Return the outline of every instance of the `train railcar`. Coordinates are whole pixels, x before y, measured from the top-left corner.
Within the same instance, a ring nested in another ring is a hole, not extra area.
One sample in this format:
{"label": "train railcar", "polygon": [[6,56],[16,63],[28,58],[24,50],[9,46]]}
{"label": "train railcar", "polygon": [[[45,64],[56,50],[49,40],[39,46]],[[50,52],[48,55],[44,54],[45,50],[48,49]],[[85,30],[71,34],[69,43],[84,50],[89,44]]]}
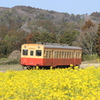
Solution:
{"label": "train railcar", "polygon": [[36,66],[42,67],[43,66],[45,67],[50,66],[54,67],[61,66],[67,66],[71,64],[74,66],[82,64],[81,63],[82,49],[80,47],[70,46],[60,46],[50,45],[34,44],[23,44],[21,48],[21,56],[20,63],[23,67],[32,68]]}

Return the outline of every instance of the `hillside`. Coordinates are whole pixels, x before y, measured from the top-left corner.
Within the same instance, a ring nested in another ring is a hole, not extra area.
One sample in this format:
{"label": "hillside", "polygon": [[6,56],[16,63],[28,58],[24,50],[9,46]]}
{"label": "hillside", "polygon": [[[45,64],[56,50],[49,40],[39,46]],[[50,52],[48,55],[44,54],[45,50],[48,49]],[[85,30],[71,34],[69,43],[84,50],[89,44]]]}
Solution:
{"label": "hillside", "polygon": [[[98,25],[100,21],[100,12],[94,12],[90,15],[86,14],[78,15],[71,14],[45,10],[31,7],[27,6],[17,6],[10,8],[0,7],[0,45],[0,57],[6,57],[14,50],[20,50],[20,46],[24,43],[34,43],[39,42],[46,43],[44,42],[53,43],[58,43],[72,45],[81,46],[75,42],[81,43],[78,41],[77,41],[80,37],[78,38],[82,32],[82,27],[86,24],[86,20],[87,21],[96,25]],[[96,33],[96,30],[95,31]],[[82,42],[83,44],[83,41]]]}
{"label": "hillside", "polygon": [[81,26],[83,25],[85,21],[90,19],[91,20],[95,22],[95,23],[99,23],[97,22],[100,21],[100,13],[92,13],[90,16],[85,14],[81,15],[77,15],[71,14],[71,15],[67,13],[61,13],[53,11],[43,10],[41,9],[24,6],[16,6],[12,8],[7,8],[1,7],[0,10],[0,26],[2,25],[6,25],[8,27],[14,27],[14,29],[20,30],[24,30],[26,32],[31,32],[35,30],[37,30],[41,32],[51,32],[52,28],[51,26],[51,29],[47,29],[46,25],[43,24],[49,24],[50,26],[54,25],[55,28],[54,31],[55,32],[62,34],[62,32],[66,30],[66,29],[62,28],[62,26],[68,27],[67,28],[67,30],[80,30]]}

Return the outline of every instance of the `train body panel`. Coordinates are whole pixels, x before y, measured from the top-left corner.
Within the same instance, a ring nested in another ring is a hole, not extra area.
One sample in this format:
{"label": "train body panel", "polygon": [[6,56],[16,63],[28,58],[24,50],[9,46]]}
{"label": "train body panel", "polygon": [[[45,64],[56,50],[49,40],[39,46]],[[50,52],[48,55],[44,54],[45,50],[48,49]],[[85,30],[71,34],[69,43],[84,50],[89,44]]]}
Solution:
{"label": "train body panel", "polygon": [[21,65],[34,66],[53,66],[54,67],[62,65],[68,65],[73,64],[75,66],[76,65],[80,65],[81,63],[81,59],[76,59],[75,63],[73,59],[50,59],[36,58],[21,58],[21,62],[20,63]]}
{"label": "train body panel", "polygon": [[59,46],[49,45],[33,44],[23,44],[21,48],[21,60],[20,64],[26,66],[52,66],[52,67],[67,65],[73,64],[75,67],[75,65],[79,65],[81,64],[81,60],[82,50],[80,47],[66,46]]}
{"label": "train body panel", "polygon": [[20,61],[21,65],[34,66],[43,66],[44,65],[43,60],[42,58],[21,58],[21,63]]}

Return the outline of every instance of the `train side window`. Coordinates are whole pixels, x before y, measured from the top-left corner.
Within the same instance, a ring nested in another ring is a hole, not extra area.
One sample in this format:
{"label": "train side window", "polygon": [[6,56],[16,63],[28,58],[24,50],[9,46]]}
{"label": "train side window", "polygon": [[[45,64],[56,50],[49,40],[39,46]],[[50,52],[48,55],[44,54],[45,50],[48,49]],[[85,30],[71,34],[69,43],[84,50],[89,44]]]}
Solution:
{"label": "train side window", "polygon": [[66,52],[66,59],[67,57],[67,50]]}
{"label": "train side window", "polygon": [[58,59],[59,57],[59,51],[57,51],[58,53],[57,52],[58,55]]}
{"label": "train side window", "polygon": [[66,58],[66,52],[65,50],[64,58]]}
{"label": "train side window", "polygon": [[59,54],[57,50],[57,58],[59,58]]}
{"label": "train side window", "polygon": [[44,58],[46,58],[46,51],[44,49]]}
{"label": "train side window", "polygon": [[79,51],[77,54],[77,58],[79,58]]}
{"label": "train side window", "polygon": [[46,58],[48,58],[48,51],[46,51]]}
{"label": "train side window", "polygon": [[27,49],[23,49],[23,55],[28,55],[28,50]]}
{"label": "train side window", "polygon": [[76,53],[76,59],[77,57],[77,51]]}
{"label": "train side window", "polygon": [[34,51],[30,51],[30,56],[33,56],[34,55]]}
{"label": "train side window", "polygon": [[68,58],[68,54],[66,50],[66,58]]}
{"label": "train side window", "polygon": [[76,52],[75,50],[74,57],[75,59],[76,57]]}
{"label": "train side window", "polygon": [[78,58],[78,52],[76,52],[76,58]]}
{"label": "train side window", "polygon": [[51,58],[51,51],[49,51],[49,58]]}
{"label": "train side window", "polygon": [[69,58],[69,52],[67,52],[67,58]]}
{"label": "train side window", "polygon": [[59,51],[57,51],[57,58],[59,58]]}
{"label": "train side window", "polygon": [[71,52],[69,53],[70,55],[70,59],[71,57]]}
{"label": "train side window", "polygon": [[63,50],[62,52],[62,59],[63,57]]}
{"label": "train side window", "polygon": [[55,51],[54,59],[55,58],[57,58],[57,52]]}
{"label": "train side window", "polygon": [[77,59],[79,55],[78,56],[78,51],[77,54]]}
{"label": "train side window", "polygon": [[46,51],[46,58],[50,58],[50,51]]}
{"label": "train side window", "polygon": [[64,58],[64,50],[62,53],[62,58]]}
{"label": "train side window", "polygon": [[47,51],[47,58],[49,58],[49,51]]}
{"label": "train side window", "polygon": [[79,58],[81,58],[81,52],[79,52]]}
{"label": "train side window", "polygon": [[59,51],[59,58],[61,58],[61,51]]}
{"label": "train side window", "polygon": [[62,58],[62,51],[59,53],[61,54],[60,58]]}
{"label": "train side window", "polygon": [[70,52],[68,52],[68,59],[70,55]]}
{"label": "train side window", "polygon": [[58,52],[58,58],[60,58],[59,51]]}
{"label": "train side window", "polygon": [[77,59],[79,55],[79,54],[77,51]]}
{"label": "train side window", "polygon": [[61,52],[61,59],[62,57],[62,50]]}
{"label": "train side window", "polygon": [[56,53],[56,59],[58,55],[57,54],[57,50]]}
{"label": "train side window", "polygon": [[71,56],[71,52],[69,52],[69,59]]}
{"label": "train side window", "polygon": [[71,55],[71,54],[69,51],[69,59]]}
{"label": "train side window", "polygon": [[48,50],[48,58],[50,58],[50,52]]}
{"label": "train side window", "polygon": [[41,50],[36,50],[36,56],[41,56],[42,52],[41,54]]}
{"label": "train side window", "polygon": [[66,58],[68,58],[68,50],[66,53]]}
{"label": "train side window", "polygon": [[82,57],[80,56],[81,54],[79,51],[78,54],[78,58]]}
{"label": "train side window", "polygon": [[50,58],[52,58],[52,51],[50,51]]}
{"label": "train side window", "polygon": [[70,52],[70,58],[72,58],[72,52]]}
{"label": "train side window", "polygon": [[72,58],[74,58],[74,52],[72,52]]}

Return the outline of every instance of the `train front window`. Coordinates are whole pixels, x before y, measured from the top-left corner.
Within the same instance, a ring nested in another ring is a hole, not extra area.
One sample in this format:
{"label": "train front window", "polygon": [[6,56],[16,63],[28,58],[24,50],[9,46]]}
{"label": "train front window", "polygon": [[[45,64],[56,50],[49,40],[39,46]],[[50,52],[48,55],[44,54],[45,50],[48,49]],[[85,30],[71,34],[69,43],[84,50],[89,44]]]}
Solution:
{"label": "train front window", "polygon": [[30,51],[30,56],[33,56],[34,55],[34,51]]}
{"label": "train front window", "polygon": [[27,49],[23,49],[23,55],[28,55],[28,50]]}
{"label": "train front window", "polygon": [[41,54],[41,50],[36,50],[36,56],[41,56],[42,52]]}

